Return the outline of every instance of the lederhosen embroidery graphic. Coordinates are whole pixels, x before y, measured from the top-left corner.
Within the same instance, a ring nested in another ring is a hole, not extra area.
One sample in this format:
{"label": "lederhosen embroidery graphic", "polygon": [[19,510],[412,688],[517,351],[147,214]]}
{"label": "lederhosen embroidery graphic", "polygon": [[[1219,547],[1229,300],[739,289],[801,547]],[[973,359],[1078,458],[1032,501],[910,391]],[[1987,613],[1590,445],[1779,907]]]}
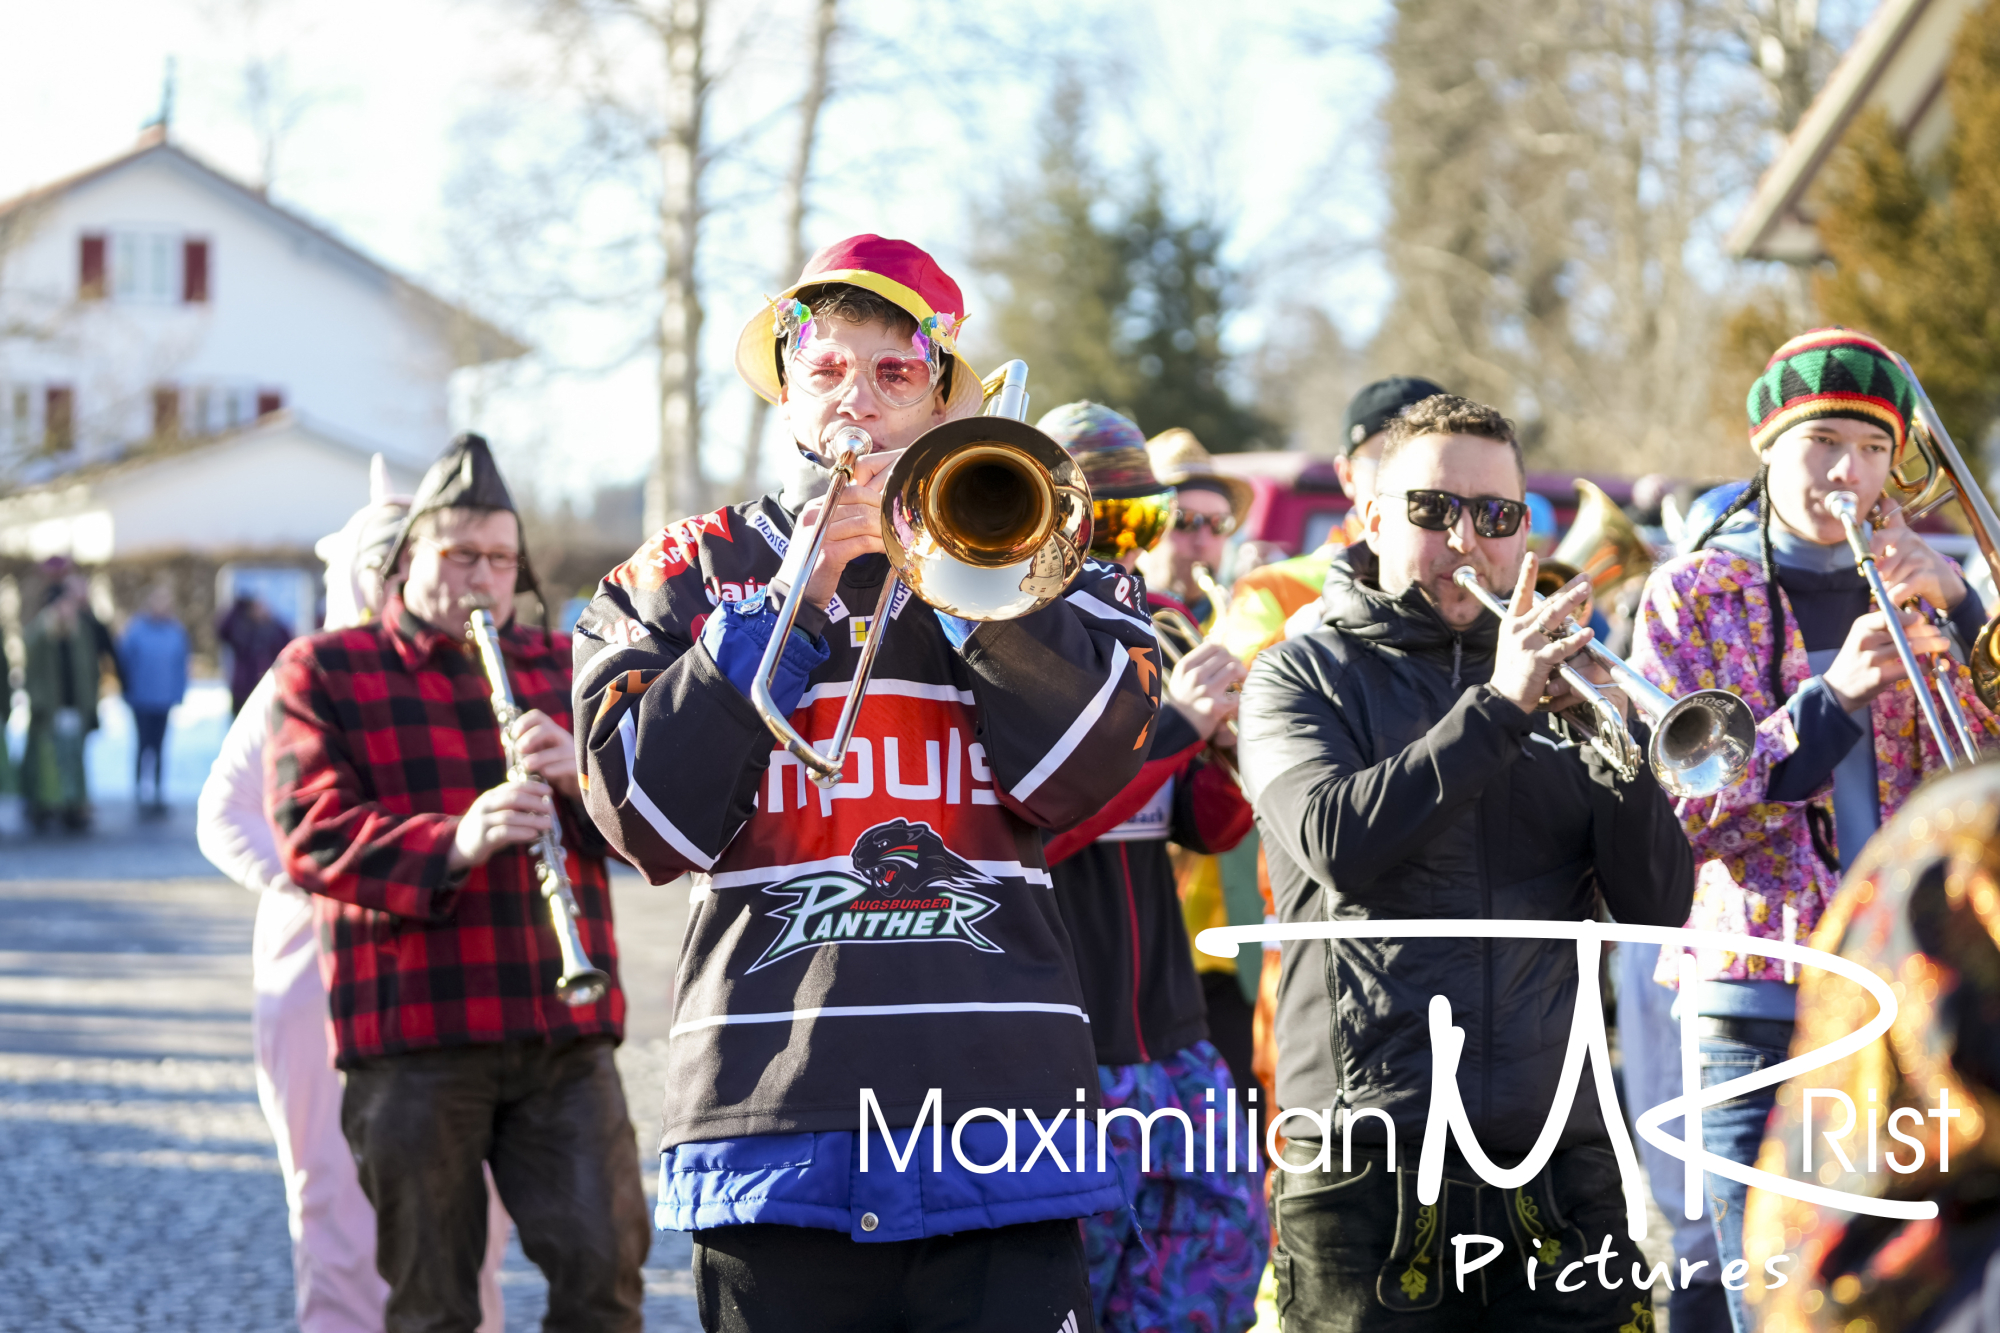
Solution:
{"label": "lederhosen embroidery graphic", "polygon": [[1425,1205],[1417,1202],[1415,1171],[1400,1169],[1395,1172],[1398,1215],[1391,1254],[1378,1273],[1376,1292],[1379,1303],[1391,1310],[1409,1312],[1435,1308],[1443,1301],[1444,1289],[1440,1260],[1451,1181],[1446,1181],[1435,1204]]}
{"label": "lederhosen embroidery graphic", "polygon": [[1526,1185],[1504,1192],[1509,1225],[1520,1254],[1537,1258],[1542,1270],[1555,1274],[1567,1260],[1582,1258],[1588,1249],[1581,1233],[1567,1222],[1555,1202],[1551,1170],[1547,1166]]}

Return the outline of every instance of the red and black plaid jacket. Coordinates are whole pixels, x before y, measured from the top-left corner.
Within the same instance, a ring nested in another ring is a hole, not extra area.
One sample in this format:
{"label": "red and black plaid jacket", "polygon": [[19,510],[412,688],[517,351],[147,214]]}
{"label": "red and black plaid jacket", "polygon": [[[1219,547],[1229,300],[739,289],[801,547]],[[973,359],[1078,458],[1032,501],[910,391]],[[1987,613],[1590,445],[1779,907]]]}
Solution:
{"label": "red and black plaid jacket", "polygon": [[[563,1040],[596,1033],[621,1035],[624,1016],[601,836],[578,809],[563,801],[562,833],[587,952],[614,980],[604,1001],[574,1010],[555,997],[561,959],[528,848],[508,849],[457,880],[446,869],[459,818],[479,793],[504,781],[506,764],[488,683],[475,654],[391,601],[381,623],[294,640],[277,659],[265,787],[286,870],[294,882],[314,895],[339,1064],[420,1049],[524,1039]],[[510,622],[500,636],[517,702],[570,727],[570,645],[566,638]]]}

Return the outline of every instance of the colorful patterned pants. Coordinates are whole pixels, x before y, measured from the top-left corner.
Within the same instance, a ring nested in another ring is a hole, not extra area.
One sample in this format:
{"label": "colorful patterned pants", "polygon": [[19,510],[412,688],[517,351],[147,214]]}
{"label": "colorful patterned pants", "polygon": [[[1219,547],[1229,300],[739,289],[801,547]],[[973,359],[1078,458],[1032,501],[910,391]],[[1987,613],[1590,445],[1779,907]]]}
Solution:
{"label": "colorful patterned pants", "polygon": [[1163,1116],[1152,1121],[1148,1169],[1142,1172],[1140,1124],[1124,1116],[1110,1123],[1111,1152],[1128,1182],[1137,1182],[1130,1208],[1084,1219],[1086,1257],[1098,1322],[1105,1333],[1241,1333],[1255,1322],[1254,1299],[1270,1245],[1261,1171],[1207,1171],[1206,1113],[1212,1106],[1217,1114],[1216,1161],[1223,1161],[1223,1115],[1233,1088],[1230,1071],[1212,1044],[1205,1040],[1158,1061],[1142,1065],[1098,1067],[1105,1109],[1129,1108],[1148,1116],[1167,1107],[1184,1111],[1196,1132],[1195,1171],[1189,1171],[1179,1120]]}

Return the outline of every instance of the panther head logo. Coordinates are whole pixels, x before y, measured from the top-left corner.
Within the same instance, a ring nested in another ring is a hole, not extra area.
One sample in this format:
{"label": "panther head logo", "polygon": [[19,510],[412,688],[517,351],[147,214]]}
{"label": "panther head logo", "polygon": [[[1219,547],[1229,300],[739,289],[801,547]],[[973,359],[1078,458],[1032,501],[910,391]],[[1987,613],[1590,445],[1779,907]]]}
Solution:
{"label": "panther head logo", "polygon": [[989,878],[950,850],[930,825],[898,819],[872,827],[858,838],[851,852],[854,873],[880,894],[912,894],[937,885],[967,885],[990,882]]}

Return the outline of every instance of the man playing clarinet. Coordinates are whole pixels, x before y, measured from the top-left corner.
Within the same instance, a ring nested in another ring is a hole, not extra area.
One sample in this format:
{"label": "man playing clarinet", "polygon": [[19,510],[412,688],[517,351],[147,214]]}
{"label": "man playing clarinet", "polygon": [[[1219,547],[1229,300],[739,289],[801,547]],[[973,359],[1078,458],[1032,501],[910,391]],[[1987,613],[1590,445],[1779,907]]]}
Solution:
{"label": "man playing clarinet", "polygon": [[[639,1330],[643,1265],[650,1239],[628,1112],[612,1055],[624,1024],[601,839],[579,808],[566,640],[514,619],[515,592],[535,589],[513,502],[482,438],[464,435],[431,468],[383,565],[390,590],[380,620],[292,642],[276,663],[266,786],[286,874],[315,897],[338,1065],[346,1077],[340,1120],[377,1219],[377,1266],[390,1287],[387,1330],[475,1329],[481,1320],[477,1278],[487,1239],[486,1162],[527,1254],[550,1279],[547,1328]],[[563,963],[531,850],[552,819],[559,819],[585,952],[613,978],[602,1000],[573,1008],[556,996]],[[510,736],[531,778],[513,782],[486,672],[466,642],[468,615],[478,606],[492,613],[521,715]]]}

